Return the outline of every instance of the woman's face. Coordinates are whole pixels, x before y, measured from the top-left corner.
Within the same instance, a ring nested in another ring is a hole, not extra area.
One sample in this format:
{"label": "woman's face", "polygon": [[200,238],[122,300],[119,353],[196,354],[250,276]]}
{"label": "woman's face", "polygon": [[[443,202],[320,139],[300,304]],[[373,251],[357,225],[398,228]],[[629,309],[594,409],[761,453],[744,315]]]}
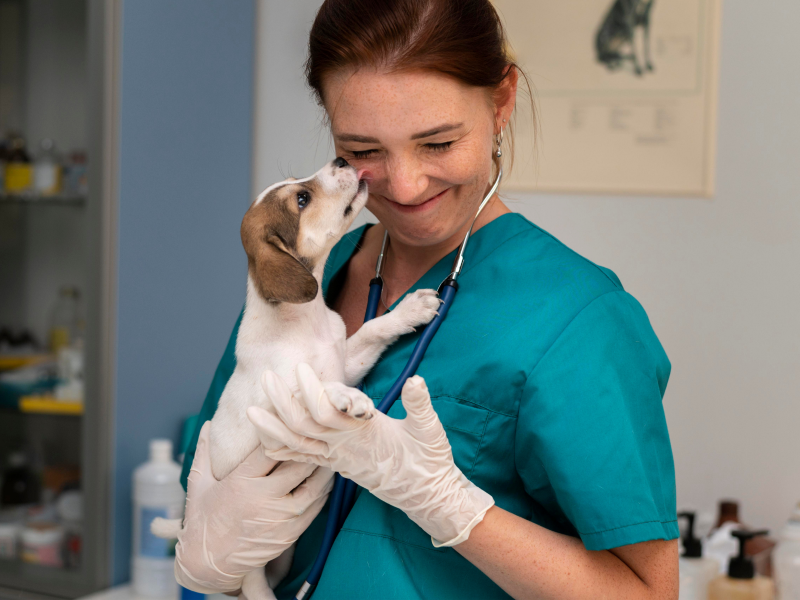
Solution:
{"label": "woman's face", "polygon": [[507,118],[507,113],[501,111],[496,114],[485,89],[465,85],[448,76],[426,71],[387,73],[368,68],[353,72],[339,73],[325,80],[324,94],[337,156],[341,156],[358,169],[367,169],[370,175],[368,208],[388,230],[393,239],[415,246],[427,246],[445,242],[461,231],[472,218],[490,183],[496,117]]}

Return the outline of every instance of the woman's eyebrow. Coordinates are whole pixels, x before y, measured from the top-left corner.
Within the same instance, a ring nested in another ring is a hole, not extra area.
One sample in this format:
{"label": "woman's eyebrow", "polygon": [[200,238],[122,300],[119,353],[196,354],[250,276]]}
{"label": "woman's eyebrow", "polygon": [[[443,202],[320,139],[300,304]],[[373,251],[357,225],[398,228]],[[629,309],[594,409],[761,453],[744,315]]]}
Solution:
{"label": "woman's eyebrow", "polygon": [[448,124],[445,124],[426,131],[414,134],[411,137],[412,140],[428,137],[441,133],[447,132],[461,127],[463,126],[463,123],[452,123]]}
{"label": "woman's eyebrow", "polygon": [[353,134],[343,133],[345,134],[333,134],[340,141],[345,141],[365,143],[380,143],[378,139],[370,137]]}
{"label": "woman's eyebrow", "polygon": [[[410,139],[414,140],[432,136],[441,133],[447,132],[462,127],[464,123],[451,123],[447,124],[441,125],[429,130],[413,134]],[[347,133],[343,133],[341,134],[334,134],[339,141],[354,142],[378,144],[381,142],[376,138]]]}

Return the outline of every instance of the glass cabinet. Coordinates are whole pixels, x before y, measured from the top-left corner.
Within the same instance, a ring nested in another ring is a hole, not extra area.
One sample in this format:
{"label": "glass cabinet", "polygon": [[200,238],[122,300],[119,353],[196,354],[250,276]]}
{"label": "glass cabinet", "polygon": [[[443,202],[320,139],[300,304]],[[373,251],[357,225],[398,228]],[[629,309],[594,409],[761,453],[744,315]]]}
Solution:
{"label": "glass cabinet", "polygon": [[110,208],[109,134],[112,129],[113,73],[111,66],[114,3],[89,0],[0,0],[0,597],[78,597],[108,584],[109,409],[110,379],[108,354],[111,316],[113,213]]}

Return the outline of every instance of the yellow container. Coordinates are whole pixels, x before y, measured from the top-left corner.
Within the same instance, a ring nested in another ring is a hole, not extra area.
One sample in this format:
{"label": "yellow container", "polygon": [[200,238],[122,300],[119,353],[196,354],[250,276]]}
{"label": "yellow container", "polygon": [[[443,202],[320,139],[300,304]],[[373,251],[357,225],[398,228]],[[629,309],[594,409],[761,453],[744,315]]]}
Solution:
{"label": "yellow container", "polygon": [[5,171],[5,190],[10,193],[16,192],[27,191],[32,187],[33,179],[33,166],[29,163],[10,162],[6,164]]}
{"label": "yellow container", "polygon": [[69,346],[70,342],[70,330],[66,327],[52,327],[50,331],[50,337],[49,341],[50,349],[53,353],[57,353],[61,348]]}

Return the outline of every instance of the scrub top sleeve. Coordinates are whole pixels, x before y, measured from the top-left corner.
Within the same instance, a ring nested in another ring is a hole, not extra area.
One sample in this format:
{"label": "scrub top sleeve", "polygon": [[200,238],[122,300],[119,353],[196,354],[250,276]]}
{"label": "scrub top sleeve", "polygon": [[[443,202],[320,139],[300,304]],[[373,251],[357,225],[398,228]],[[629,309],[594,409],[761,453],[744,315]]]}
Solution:
{"label": "scrub top sleeve", "polygon": [[201,409],[192,438],[185,452],[180,481],[186,491],[188,477],[194,457],[200,430],[205,422],[212,419],[217,408],[222,393],[236,366],[235,347],[237,337],[244,310],[242,310],[236,322],[222,357],[218,365]]}
{"label": "scrub top sleeve", "polygon": [[625,291],[613,291],[596,298],[573,318],[530,373],[521,398],[515,445],[515,457],[518,471],[530,496],[559,520],[568,519],[588,550],[602,550],[650,540],[677,538],[675,477],[672,453],[662,401],[671,365],[640,304]]}

